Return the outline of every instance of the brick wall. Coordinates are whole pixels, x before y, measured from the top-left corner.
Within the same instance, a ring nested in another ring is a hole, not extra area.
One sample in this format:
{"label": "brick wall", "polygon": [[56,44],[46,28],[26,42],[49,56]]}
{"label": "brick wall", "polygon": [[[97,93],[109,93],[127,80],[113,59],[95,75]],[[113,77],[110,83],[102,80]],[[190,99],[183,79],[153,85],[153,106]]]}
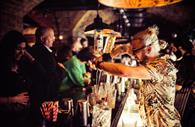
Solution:
{"label": "brick wall", "polygon": [[8,31],[14,29],[21,31],[23,30],[23,16],[25,15],[33,9],[36,5],[40,4],[43,0],[10,0],[1,0],[0,5],[0,38],[1,39],[4,34]]}

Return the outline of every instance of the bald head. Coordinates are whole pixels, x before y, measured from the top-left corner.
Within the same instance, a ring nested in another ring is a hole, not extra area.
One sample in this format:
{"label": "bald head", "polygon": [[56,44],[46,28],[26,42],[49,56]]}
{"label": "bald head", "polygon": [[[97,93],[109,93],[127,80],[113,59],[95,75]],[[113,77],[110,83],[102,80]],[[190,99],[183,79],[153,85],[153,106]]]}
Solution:
{"label": "bald head", "polygon": [[38,42],[42,41],[41,40],[41,37],[46,36],[47,32],[53,30],[52,28],[48,27],[39,27],[38,29],[37,27],[35,34],[37,43]]}
{"label": "bald head", "polygon": [[36,38],[36,42],[41,43],[42,43],[47,46],[50,47],[54,46],[53,45],[53,43],[55,40],[54,30],[52,28],[48,27],[41,27],[37,28],[37,29],[35,33]]}

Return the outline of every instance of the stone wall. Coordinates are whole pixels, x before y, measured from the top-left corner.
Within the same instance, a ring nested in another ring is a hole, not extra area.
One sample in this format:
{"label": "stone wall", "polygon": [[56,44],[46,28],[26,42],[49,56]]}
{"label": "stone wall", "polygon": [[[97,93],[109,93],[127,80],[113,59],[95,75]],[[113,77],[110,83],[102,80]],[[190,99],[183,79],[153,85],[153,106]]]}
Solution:
{"label": "stone wall", "polygon": [[23,16],[30,12],[36,5],[40,4],[43,0],[10,0],[1,0],[0,5],[0,38],[2,38],[2,37],[7,31],[15,29],[15,30],[22,31],[23,29]]}

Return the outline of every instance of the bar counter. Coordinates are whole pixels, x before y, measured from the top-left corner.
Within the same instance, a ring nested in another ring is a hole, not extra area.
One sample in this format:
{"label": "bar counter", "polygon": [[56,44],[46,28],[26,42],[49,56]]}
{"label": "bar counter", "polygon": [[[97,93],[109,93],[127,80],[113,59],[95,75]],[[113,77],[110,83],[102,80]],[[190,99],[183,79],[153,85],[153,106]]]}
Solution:
{"label": "bar counter", "polygon": [[[77,108],[77,100],[81,98],[85,98],[86,100],[86,96],[92,91],[88,88],[86,90],[76,89],[74,91],[70,91],[70,93],[65,93],[67,94],[60,98],[69,98],[73,97],[74,99],[74,109],[75,113],[73,117],[72,118],[66,114],[62,113],[59,113],[58,115],[58,119],[56,123],[55,122],[55,126],[62,127],[66,126],[69,127],[81,127],[81,121],[79,119]],[[116,100],[116,104],[114,109],[112,109],[111,122],[111,127],[117,127],[118,122],[121,116],[121,114],[123,110],[125,104],[128,97],[129,90],[126,90],[124,94],[123,92],[120,96],[117,96]],[[91,126],[92,122],[92,116],[89,120],[90,125],[88,126]],[[72,96],[74,94],[77,93],[77,98]]]}
{"label": "bar counter", "polygon": [[112,114],[111,127],[117,127],[119,119],[120,119],[121,115],[125,105],[126,101],[128,97],[129,91],[129,89],[127,90],[126,91],[121,97],[121,99],[116,102],[116,105],[114,110],[113,108]]}

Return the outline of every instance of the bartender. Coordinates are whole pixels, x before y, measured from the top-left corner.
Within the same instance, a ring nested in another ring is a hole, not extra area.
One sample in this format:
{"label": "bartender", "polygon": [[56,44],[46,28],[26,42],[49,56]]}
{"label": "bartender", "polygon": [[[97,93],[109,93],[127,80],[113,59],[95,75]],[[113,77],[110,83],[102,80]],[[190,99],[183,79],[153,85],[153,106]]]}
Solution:
{"label": "bartender", "polygon": [[[131,78],[136,79],[142,79],[142,85],[140,89],[142,94],[140,102],[141,106],[143,110],[140,115],[144,118],[145,124],[148,127],[179,127],[181,126],[180,121],[180,117],[178,112],[174,106],[175,97],[175,93],[176,75],[177,70],[171,62],[167,59],[161,58],[159,54],[160,48],[159,40],[157,36],[158,32],[158,26],[152,26],[141,32],[135,34],[130,44],[124,46],[120,46],[112,50],[112,52],[108,54],[104,54],[102,58],[98,58],[98,59],[95,63],[97,68],[118,76]],[[105,58],[107,59],[111,58],[120,53],[125,54],[133,54],[136,58],[139,64],[135,67],[128,66],[119,63],[105,62]]]}

